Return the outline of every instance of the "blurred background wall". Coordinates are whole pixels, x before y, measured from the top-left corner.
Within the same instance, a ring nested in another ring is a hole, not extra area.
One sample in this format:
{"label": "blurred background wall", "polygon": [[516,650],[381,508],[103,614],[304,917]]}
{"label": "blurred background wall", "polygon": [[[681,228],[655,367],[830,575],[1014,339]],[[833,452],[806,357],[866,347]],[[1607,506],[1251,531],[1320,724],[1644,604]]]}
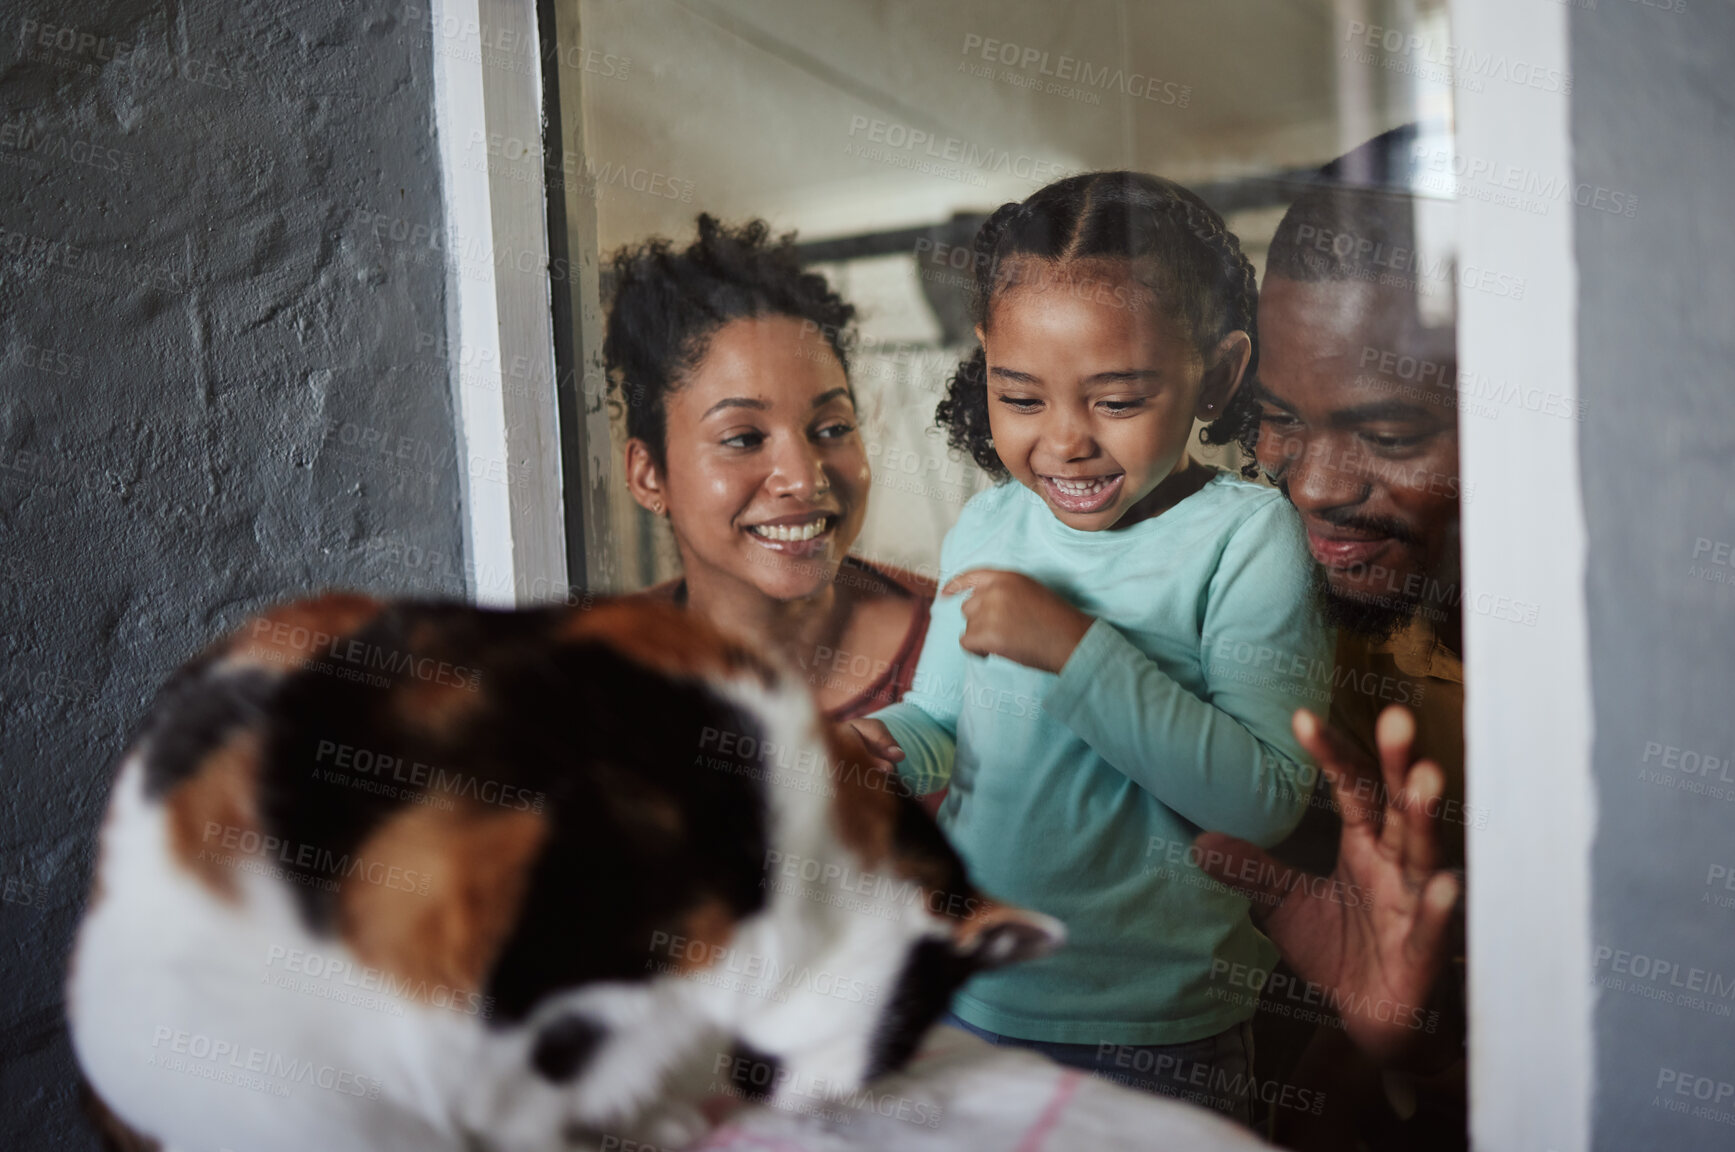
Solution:
{"label": "blurred background wall", "polygon": [[380,0],[281,0],[277,3],[20,0],[0,15],[0,723],[0,1101],[0,1147],[22,1150],[95,1146],[75,1107],[76,1074],[62,1024],[62,962],[83,900],[111,765],[159,682],[175,666],[261,604],[325,586],[465,591],[451,379],[444,353],[447,293],[429,30],[401,5]]}

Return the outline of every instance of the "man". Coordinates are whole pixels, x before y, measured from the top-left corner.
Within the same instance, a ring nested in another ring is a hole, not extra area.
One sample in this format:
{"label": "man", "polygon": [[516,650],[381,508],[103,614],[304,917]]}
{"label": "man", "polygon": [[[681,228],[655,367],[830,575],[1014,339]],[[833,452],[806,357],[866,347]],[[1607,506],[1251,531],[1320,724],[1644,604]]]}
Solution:
{"label": "man", "polygon": [[[1321,1028],[1290,1075],[1320,1088],[1330,1104],[1325,1117],[1281,1117],[1280,1137],[1295,1147],[1330,1147],[1355,1138],[1373,1147],[1463,1147],[1461,970],[1457,904],[1464,838],[1462,640],[1455,332],[1449,316],[1454,277],[1449,262],[1422,249],[1440,205],[1381,186],[1417,152],[1415,127],[1390,132],[1328,167],[1288,211],[1272,242],[1261,298],[1260,467],[1299,512],[1319,572],[1325,614],[1340,629],[1329,727],[1298,713],[1295,730],[1331,784],[1278,857],[1332,875],[1328,885],[1294,883],[1296,872],[1250,845],[1209,833],[1199,839],[1207,869],[1254,897],[1255,913],[1287,964],[1268,986],[1308,988],[1340,1013],[1343,1029]],[[1297,1038],[1278,1021],[1295,1017],[1268,991],[1265,1033],[1273,1049]],[[1432,1082],[1394,1071],[1436,1073]]]}
{"label": "man", "polygon": [[[1326,613],[1340,633],[1332,706],[1334,723],[1372,754],[1374,719],[1388,703],[1402,703],[1418,716],[1416,752],[1441,764],[1452,800],[1444,848],[1450,866],[1462,865],[1463,713],[1457,375],[1449,261],[1421,250],[1422,224],[1444,225],[1449,205],[1379,189],[1342,185],[1329,178],[1294,203],[1273,240],[1261,297],[1262,361],[1260,466],[1297,507],[1322,576]],[[1402,153],[1414,129],[1398,129],[1346,157]]]}

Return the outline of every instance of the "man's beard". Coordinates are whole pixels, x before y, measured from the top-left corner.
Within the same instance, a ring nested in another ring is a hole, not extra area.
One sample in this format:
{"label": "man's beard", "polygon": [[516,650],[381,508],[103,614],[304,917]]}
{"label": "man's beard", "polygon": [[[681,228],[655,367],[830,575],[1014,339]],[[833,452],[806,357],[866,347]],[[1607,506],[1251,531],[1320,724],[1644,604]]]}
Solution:
{"label": "man's beard", "polygon": [[1420,598],[1381,593],[1361,592],[1341,592],[1332,587],[1325,568],[1315,563],[1313,567],[1315,584],[1325,621],[1331,627],[1357,634],[1378,643],[1388,640],[1408,625],[1423,607]]}
{"label": "man's beard", "polygon": [[[1326,623],[1335,628],[1359,634],[1377,643],[1386,641],[1407,626],[1423,608],[1424,601],[1419,592],[1402,592],[1396,589],[1378,592],[1339,591],[1332,586],[1326,569],[1316,561],[1313,565],[1313,581]],[[1416,545],[1420,542],[1415,532],[1403,522],[1388,518],[1358,516],[1351,514],[1325,513],[1318,516],[1334,526],[1382,534],[1402,544]],[[1287,479],[1277,479],[1274,486],[1293,504]]]}

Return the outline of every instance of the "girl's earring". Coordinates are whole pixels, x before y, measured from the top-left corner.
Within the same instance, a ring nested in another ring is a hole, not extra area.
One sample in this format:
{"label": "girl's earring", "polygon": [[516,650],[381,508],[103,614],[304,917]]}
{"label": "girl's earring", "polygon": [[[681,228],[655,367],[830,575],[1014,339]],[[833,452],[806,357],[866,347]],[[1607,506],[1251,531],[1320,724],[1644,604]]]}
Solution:
{"label": "girl's earring", "polygon": [[653,514],[659,516],[663,515],[664,508],[662,501],[658,500],[653,502],[652,508]]}

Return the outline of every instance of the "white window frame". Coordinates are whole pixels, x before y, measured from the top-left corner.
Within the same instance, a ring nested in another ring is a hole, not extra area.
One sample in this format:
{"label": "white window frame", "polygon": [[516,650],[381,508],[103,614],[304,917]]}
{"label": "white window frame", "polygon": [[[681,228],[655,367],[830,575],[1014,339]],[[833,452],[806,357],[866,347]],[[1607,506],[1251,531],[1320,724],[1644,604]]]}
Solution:
{"label": "white window frame", "polygon": [[431,6],[436,110],[447,240],[448,352],[458,436],[468,592],[476,603],[510,607],[569,596],[558,402],[548,267],[547,211],[542,183],[522,180],[489,147],[490,141],[515,141],[519,169],[536,164],[542,141],[543,82],[535,0],[434,0]]}
{"label": "white window frame", "polygon": [[[1591,764],[1592,721],[1584,583],[1586,536],[1579,475],[1578,422],[1506,409],[1497,421],[1468,416],[1460,424],[1464,502],[1465,652],[1475,667],[1466,684],[1467,789],[1471,809],[1488,817],[1468,829],[1471,1127],[1478,1148],[1584,1152],[1590,1148],[1594,998],[1590,909],[1590,850],[1596,816]],[[563,507],[559,406],[547,269],[547,206],[543,189],[481,168],[477,139],[543,139],[541,54],[526,51],[527,71],[487,67],[474,28],[538,37],[536,0],[433,0],[436,91],[448,234],[491,237],[490,250],[535,251],[543,257],[535,274],[502,268],[489,280],[468,279],[451,244],[453,379],[465,459],[505,461],[510,483],[464,472],[465,542],[473,597],[482,603],[528,603],[568,585],[567,510]],[[1462,196],[1458,211],[1460,275],[1485,267],[1525,278],[1524,299],[1460,291],[1459,348],[1463,369],[1544,385],[1577,406],[1577,289],[1570,201],[1541,216]],[[600,336],[594,207],[567,178],[564,196],[575,247],[567,268],[579,369],[569,374],[579,460],[573,470],[584,580],[598,589],[616,584],[622,550],[613,530],[608,416],[595,359]],[[1457,91],[1456,147],[1463,156],[1571,178],[1570,97],[1501,84]],[[1459,49],[1570,72],[1567,7],[1496,0],[1453,0],[1453,26]],[[581,76],[559,85],[567,172],[583,172]],[[499,391],[458,385],[458,364],[498,372]],[[1538,606],[1534,627],[1477,607],[1503,602]],[[528,364],[547,386],[514,393],[506,366]],[[577,17],[544,31],[564,48],[577,45]],[[442,34],[448,27],[473,30],[455,40]]]}
{"label": "white window frame", "polygon": [[[1477,817],[1467,835],[1471,1134],[1473,1147],[1534,1152],[1584,1152],[1590,1148],[1594,1068],[1591,853],[1596,818],[1585,582],[1587,542],[1579,466],[1579,422],[1502,405],[1498,420],[1464,414],[1460,430],[1464,533],[1467,800]],[[1577,277],[1570,196],[1538,215],[1470,196],[1458,197],[1459,351],[1461,370],[1552,391],[1577,411]],[[1457,89],[1456,147],[1461,158],[1572,181],[1571,96],[1490,82],[1484,90]],[[1455,44],[1461,52],[1570,73],[1569,7],[1507,0],[1454,0]],[[1523,298],[1467,289],[1480,269],[1524,278]],[[1537,609],[1533,627],[1512,621],[1514,606]]]}

